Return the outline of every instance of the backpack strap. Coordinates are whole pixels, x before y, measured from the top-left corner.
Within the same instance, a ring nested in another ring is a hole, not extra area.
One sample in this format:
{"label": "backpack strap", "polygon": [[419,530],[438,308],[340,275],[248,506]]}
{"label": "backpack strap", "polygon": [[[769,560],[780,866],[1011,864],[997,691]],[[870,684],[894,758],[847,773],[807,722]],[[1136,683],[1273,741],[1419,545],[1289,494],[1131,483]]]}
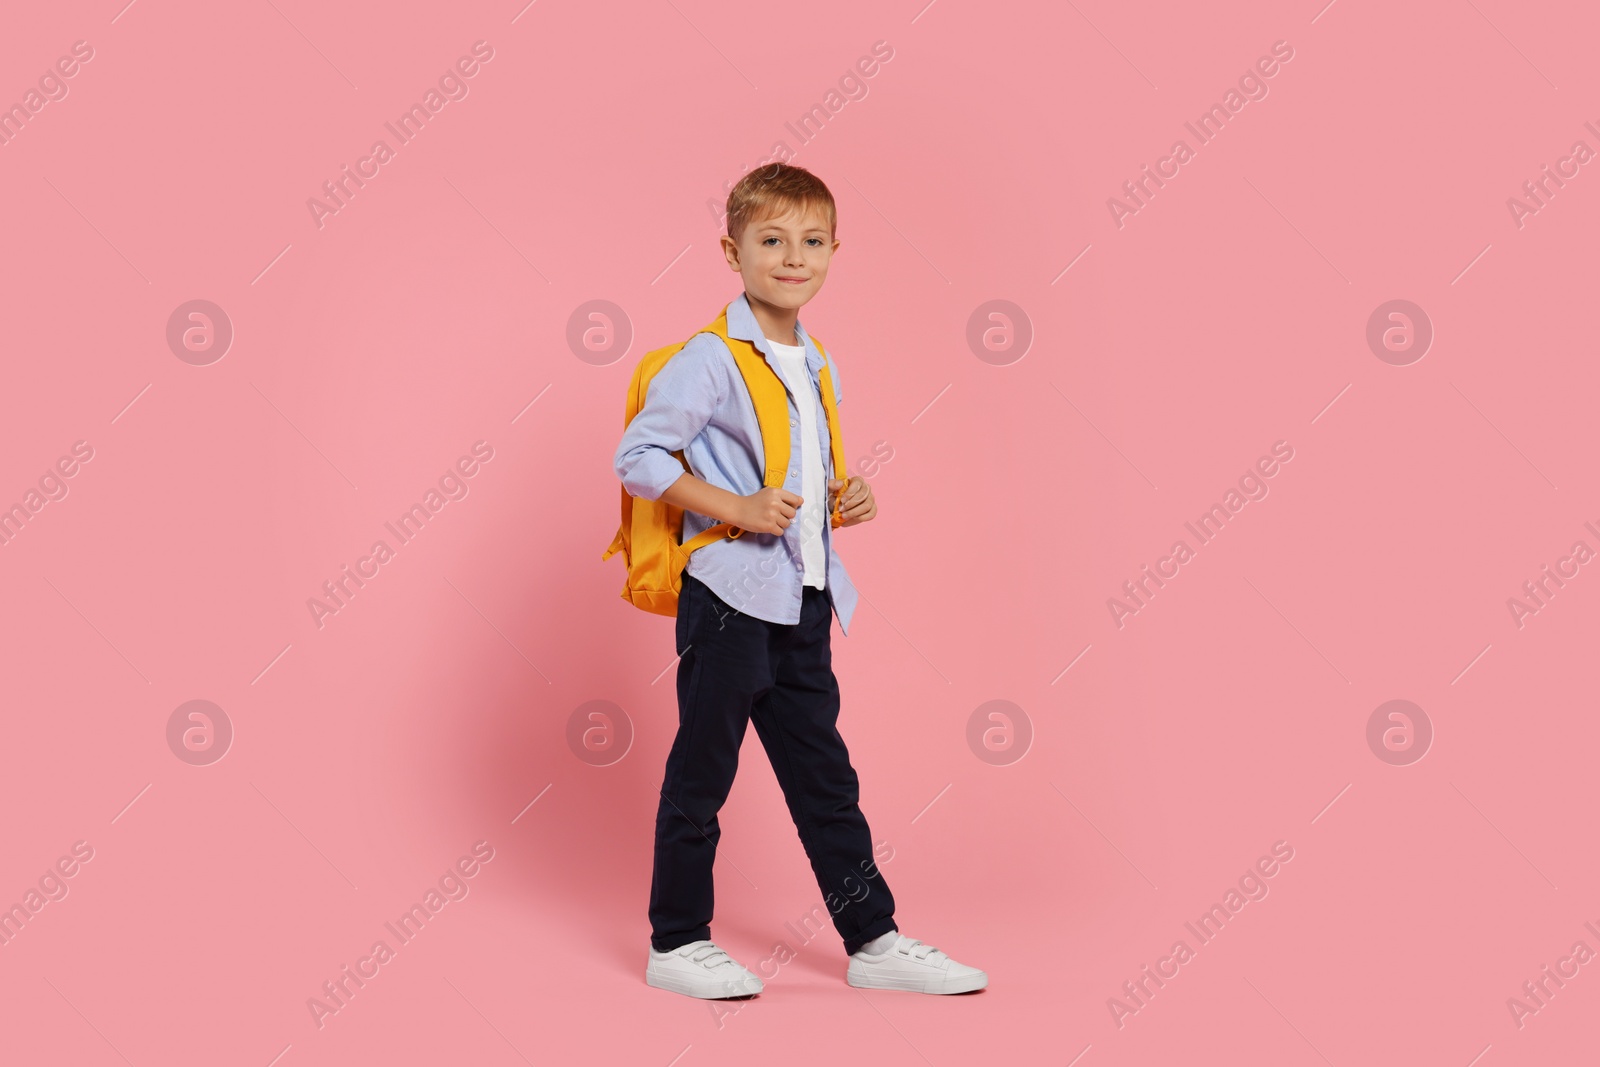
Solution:
{"label": "backpack strap", "polygon": [[[779,436],[776,429],[763,414],[770,412],[770,394],[763,396],[757,391],[767,384],[776,385],[780,391],[783,387],[767,367],[766,383],[746,359],[741,361],[742,349],[753,352],[753,346],[730,337],[727,330],[727,311],[725,307],[718,317],[697,333],[713,333],[721,339],[732,353],[754,403],[766,453],[765,485],[782,484],[788,449],[786,410],[782,447],[785,453],[783,464],[774,471],[772,442]],[[713,524],[682,545],[681,551],[685,562],[694,551],[724,538],[736,539],[744,534],[744,530],[725,520]],[[688,461],[679,453],[680,460],[688,471]]]}
{"label": "backpack strap", "polygon": [[834,498],[831,520],[831,528],[837,528],[843,524],[842,511],[843,490],[848,484],[848,479],[835,393],[826,353],[820,341],[811,337],[824,361],[820,374],[820,386],[830,437],[834,476],[842,483],[840,491]]}
{"label": "backpack strap", "polygon": [[[782,488],[791,456],[791,437],[788,419],[787,389],[762,353],[751,342],[729,336],[727,328],[727,310],[700,332],[712,332],[723,340],[733,357],[751,397],[762,438],[765,454],[764,486]],[[828,427],[835,478],[847,483],[846,466],[835,396],[825,350],[819,342],[812,338],[824,360],[820,375],[820,386]],[[712,525],[682,546],[685,556],[725,536],[733,540],[743,535],[744,529],[724,521]],[[842,525],[842,491],[835,497],[830,519],[832,529]]]}

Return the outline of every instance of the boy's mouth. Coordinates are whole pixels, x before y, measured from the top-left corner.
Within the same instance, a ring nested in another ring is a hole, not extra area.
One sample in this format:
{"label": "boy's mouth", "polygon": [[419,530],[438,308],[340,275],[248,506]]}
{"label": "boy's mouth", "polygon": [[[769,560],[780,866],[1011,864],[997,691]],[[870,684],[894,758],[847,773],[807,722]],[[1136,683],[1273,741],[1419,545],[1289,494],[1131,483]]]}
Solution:
{"label": "boy's mouth", "polygon": [[808,280],[807,278],[784,277],[779,277],[775,280],[790,284],[801,284]]}

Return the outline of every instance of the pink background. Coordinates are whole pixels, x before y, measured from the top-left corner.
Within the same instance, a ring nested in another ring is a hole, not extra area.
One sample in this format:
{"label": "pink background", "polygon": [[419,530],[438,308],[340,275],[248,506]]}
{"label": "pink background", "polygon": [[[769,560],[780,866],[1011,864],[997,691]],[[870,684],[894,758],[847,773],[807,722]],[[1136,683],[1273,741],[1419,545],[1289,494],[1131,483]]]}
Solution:
{"label": "pink background", "polygon": [[[823,1054],[894,1063],[1561,1064],[1593,1056],[1600,964],[1592,960],[1519,1028],[1506,1003],[1600,924],[1592,662],[1600,583],[1588,565],[1519,628],[1506,602],[1600,523],[1594,441],[1593,245],[1600,185],[1589,164],[1519,229],[1505,202],[1600,124],[1593,13],[1578,4],[1305,4],[731,4],[349,4],[108,1],[17,7],[0,42],[0,103],[18,100],[79,39],[95,54],[0,152],[7,203],[0,504],[12,505],[80,439],[94,455],[1,551],[6,751],[0,903],[19,901],[78,840],[94,855],[0,952],[6,1062],[83,1064],[816,1063]],[[821,899],[754,731],[724,817],[714,937],[753,969],[783,940],[796,952],[755,1000],[711,1007],[643,984],[655,792],[676,722],[671,621],[625,605],[620,561],[599,562],[618,522],[613,457],[629,371],[646,349],[686,338],[738,292],[708,206],[781,140],[835,192],[843,247],[804,324],[837,354],[847,455],[867,459],[882,513],[836,542],[864,597],[850,636],[833,639],[848,741],[904,931],[990,972],[986,992],[945,998],[849,989],[836,933],[801,944],[787,928]],[[494,58],[320,230],[305,204],[480,39]],[[319,1029],[306,1005],[479,840],[495,850],[468,887]],[[1106,605],[1279,440],[1295,451],[1255,500],[1120,628]],[[338,614],[317,627],[306,604],[481,439],[494,457]],[[191,366],[166,344],[168,317],[194,298],[221,306],[236,334],[220,361]],[[1368,317],[1395,298],[1420,305],[1436,334],[1420,361],[1392,366],[1366,344]],[[168,747],[168,720],[188,700],[214,701],[236,731],[224,759],[195,767]],[[1392,766],[1367,745],[1368,718],[1392,698],[1418,704],[1435,732],[1424,759]],[[568,721],[588,701],[614,702],[633,735],[622,759],[596,767],[568,746]],[[1209,145],[1184,130],[1281,39],[1294,54]],[[1279,840],[1295,852],[1211,944],[1185,930]],[[787,129],[880,41],[894,52],[807,144]],[[1196,155],[1119,229],[1106,202],[1182,137]],[[1182,937],[1196,955],[1119,1027],[1107,1003]],[[990,764],[967,741],[975,710],[1000,699],[1033,734]],[[979,359],[968,325],[991,299],[1015,303],[1033,339]],[[574,351],[568,321],[595,299],[621,308],[632,345]]]}

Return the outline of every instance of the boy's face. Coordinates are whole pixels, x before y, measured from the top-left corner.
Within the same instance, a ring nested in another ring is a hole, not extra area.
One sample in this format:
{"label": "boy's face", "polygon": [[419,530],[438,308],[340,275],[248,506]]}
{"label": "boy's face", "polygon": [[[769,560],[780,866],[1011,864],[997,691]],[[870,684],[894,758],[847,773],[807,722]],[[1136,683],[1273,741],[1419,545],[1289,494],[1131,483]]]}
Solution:
{"label": "boy's face", "polygon": [[737,242],[726,234],[720,239],[730,266],[741,273],[746,291],[752,298],[783,309],[799,309],[819,291],[825,279],[832,255],[841,243],[830,234],[826,217],[819,208],[813,207],[803,214],[791,208],[784,214],[749,222]]}

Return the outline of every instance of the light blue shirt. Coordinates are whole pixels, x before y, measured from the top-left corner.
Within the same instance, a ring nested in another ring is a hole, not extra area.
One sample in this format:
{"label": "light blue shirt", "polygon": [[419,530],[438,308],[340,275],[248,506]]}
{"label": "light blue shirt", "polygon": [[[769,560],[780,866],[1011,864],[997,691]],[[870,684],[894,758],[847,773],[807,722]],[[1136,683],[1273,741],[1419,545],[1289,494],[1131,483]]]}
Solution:
{"label": "light blue shirt", "polygon": [[[740,496],[751,496],[764,486],[765,452],[753,403],[728,346],[713,333],[699,333],[670,358],[649,384],[646,402],[627,427],[614,456],[614,470],[630,495],[656,501],[685,471],[673,452],[682,448],[691,472],[698,478]],[[773,623],[796,624],[800,618],[804,578],[800,511],[781,535],[748,531],[736,539],[723,538],[693,552],[685,569],[736,610]],[[801,441],[798,404],[743,293],[727,306],[728,335],[752,342],[786,386],[792,442]],[[821,528],[827,565],[824,586],[845,636],[859,596],[831,542],[831,504],[822,511]],[[820,391],[820,372],[825,359],[798,320],[795,329],[805,350],[811,389],[803,401],[813,405],[819,430],[828,427]],[[720,520],[685,509],[682,537],[684,543]],[[782,488],[801,496],[803,454],[795,446]],[[824,480],[834,477],[829,435],[818,433]],[[826,358],[838,404],[841,400],[839,373],[830,353]]]}

